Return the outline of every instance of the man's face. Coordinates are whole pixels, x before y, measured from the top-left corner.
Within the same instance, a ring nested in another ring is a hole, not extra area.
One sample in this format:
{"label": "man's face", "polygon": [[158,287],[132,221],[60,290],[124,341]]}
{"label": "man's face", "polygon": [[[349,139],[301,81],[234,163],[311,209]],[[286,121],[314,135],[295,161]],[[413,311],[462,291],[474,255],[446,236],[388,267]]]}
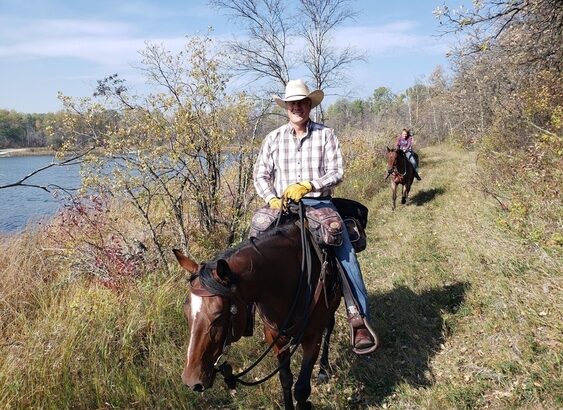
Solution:
{"label": "man's face", "polygon": [[290,123],[298,125],[302,125],[308,121],[311,109],[311,101],[309,98],[305,98],[305,99],[297,101],[292,101],[286,102],[286,106]]}

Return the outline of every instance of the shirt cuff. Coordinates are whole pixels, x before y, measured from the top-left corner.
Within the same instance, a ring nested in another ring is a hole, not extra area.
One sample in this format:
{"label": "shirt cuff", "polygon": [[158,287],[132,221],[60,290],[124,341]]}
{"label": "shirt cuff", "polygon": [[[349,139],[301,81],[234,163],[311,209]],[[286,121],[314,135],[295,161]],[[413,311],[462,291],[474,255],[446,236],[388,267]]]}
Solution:
{"label": "shirt cuff", "polygon": [[276,196],[271,194],[267,196],[266,196],[265,200],[266,204],[269,204],[269,201],[274,198],[276,198]]}
{"label": "shirt cuff", "polygon": [[312,192],[321,190],[322,186],[320,183],[321,182],[311,180],[310,182],[313,188]]}

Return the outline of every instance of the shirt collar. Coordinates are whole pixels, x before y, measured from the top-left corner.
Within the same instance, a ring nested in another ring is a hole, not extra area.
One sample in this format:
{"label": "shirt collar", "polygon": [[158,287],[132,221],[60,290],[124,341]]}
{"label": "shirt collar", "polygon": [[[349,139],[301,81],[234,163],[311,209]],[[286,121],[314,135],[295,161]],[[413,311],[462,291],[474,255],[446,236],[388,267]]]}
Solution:
{"label": "shirt collar", "polygon": [[[306,137],[310,135],[311,130],[313,122],[310,118],[307,123],[305,128],[306,128],[305,134],[302,136],[301,140],[305,139]],[[296,135],[294,128],[290,125],[292,124],[288,122],[287,126],[288,128],[289,134],[295,137]]]}

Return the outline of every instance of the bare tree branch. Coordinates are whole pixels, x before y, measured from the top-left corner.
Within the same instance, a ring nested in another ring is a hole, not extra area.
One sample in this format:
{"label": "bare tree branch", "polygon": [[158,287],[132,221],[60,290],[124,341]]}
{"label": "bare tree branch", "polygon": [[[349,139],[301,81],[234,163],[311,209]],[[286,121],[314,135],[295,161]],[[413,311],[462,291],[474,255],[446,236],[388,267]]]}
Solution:
{"label": "bare tree branch", "polygon": [[24,187],[38,188],[50,193],[52,190],[73,191],[77,190],[79,188],[67,188],[54,184],[41,185],[26,183],[27,180],[37,174],[46,170],[50,168],[57,167],[70,166],[79,164],[83,161],[80,161],[83,157],[96,148],[92,147],[86,151],[60,162],[54,162],[43,167],[37,169],[33,171],[27,175],[16,182],[4,185],[0,185],[0,189],[10,188],[19,186]]}

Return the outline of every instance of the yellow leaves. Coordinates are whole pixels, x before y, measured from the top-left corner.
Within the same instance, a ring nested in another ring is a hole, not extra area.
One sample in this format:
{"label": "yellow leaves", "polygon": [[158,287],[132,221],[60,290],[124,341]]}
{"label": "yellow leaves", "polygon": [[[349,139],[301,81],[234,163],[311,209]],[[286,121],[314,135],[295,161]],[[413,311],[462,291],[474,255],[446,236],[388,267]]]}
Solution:
{"label": "yellow leaves", "polygon": [[551,242],[556,245],[562,247],[563,245],[563,232],[556,232],[552,235],[551,240]]}
{"label": "yellow leaves", "polygon": [[510,205],[509,210],[511,216],[517,218],[522,218],[526,216],[528,210],[526,205],[518,200],[514,200]]}
{"label": "yellow leaves", "polygon": [[561,130],[563,127],[563,107],[562,105],[558,105],[553,111],[551,115],[551,124],[554,128],[556,130]]}

